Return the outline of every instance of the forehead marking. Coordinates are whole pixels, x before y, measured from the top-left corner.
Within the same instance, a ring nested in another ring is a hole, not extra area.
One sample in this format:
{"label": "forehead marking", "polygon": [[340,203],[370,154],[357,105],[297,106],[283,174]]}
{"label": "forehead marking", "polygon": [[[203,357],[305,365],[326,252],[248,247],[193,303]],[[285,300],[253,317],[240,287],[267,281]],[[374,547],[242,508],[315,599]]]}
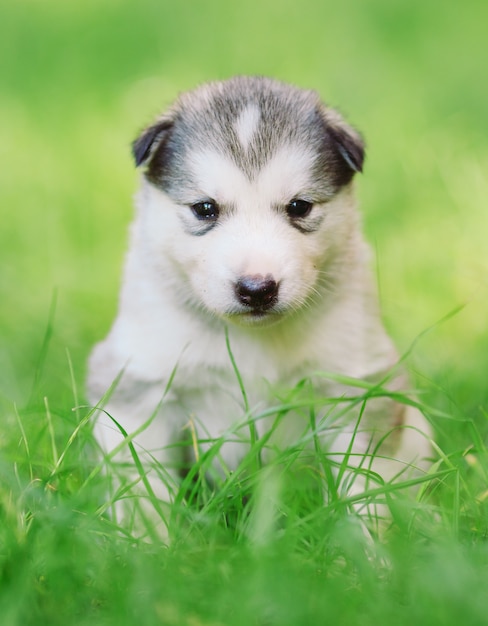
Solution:
{"label": "forehead marking", "polygon": [[257,130],[261,116],[259,107],[255,104],[249,104],[241,113],[234,125],[235,130],[240,143],[243,149],[247,150]]}

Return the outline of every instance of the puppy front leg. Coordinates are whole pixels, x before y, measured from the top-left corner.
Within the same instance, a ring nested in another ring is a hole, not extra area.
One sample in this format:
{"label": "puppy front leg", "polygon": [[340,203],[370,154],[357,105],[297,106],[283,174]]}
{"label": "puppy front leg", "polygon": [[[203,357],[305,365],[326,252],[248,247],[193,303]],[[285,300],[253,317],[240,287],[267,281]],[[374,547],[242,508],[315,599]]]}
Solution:
{"label": "puppy front leg", "polygon": [[350,450],[351,455],[343,455],[344,465],[339,471],[342,475],[341,482],[344,495],[353,499],[352,508],[364,518],[370,528],[374,528],[381,535],[392,518],[389,498],[399,497],[414,500],[425,473],[430,465],[431,447],[431,432],[424,418],[416,408],[398,403],[390,399],[374,399],[366,408],[361,420],[364,424],[364,430],[358,429],[351,440],[351,433],[342,433],[332,446],[336,452]]}
{"label": "puppy front leg", "polygon": [[177,481],[178,468],[181,464],[181,448],[176,445],[178,441],[178,407],[172,402],[162,404],[160,389],[147,388],[144,392],[128,396],[127,389],[122,388],[116,391],[100,412],[95,428],[95,436],[105,454],[105,472],[112,480],[112,492],[107,505],[113,512],[117,522],[140,536],[149,535],[167,537],[169,507]]}

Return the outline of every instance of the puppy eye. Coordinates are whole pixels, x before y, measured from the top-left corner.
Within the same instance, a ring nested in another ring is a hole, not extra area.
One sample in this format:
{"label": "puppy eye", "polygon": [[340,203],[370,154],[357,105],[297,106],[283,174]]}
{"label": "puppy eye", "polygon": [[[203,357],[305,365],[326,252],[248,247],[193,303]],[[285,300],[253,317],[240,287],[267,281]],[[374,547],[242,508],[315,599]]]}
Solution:
{"label": "puppy eye", "polygon": [[286,210],[289,217],[293,219],[303,218],[307,217],[310,213],[313,207],[313,203],[305,200],[299,199],[294,199],[286,206]]}
{"label": "puppy eye", "polygon": [[218,206],[214,201],[208,200],[191,205],[191,208],[196,217],[200,220],[216,220],[219,215],[219,210]]}

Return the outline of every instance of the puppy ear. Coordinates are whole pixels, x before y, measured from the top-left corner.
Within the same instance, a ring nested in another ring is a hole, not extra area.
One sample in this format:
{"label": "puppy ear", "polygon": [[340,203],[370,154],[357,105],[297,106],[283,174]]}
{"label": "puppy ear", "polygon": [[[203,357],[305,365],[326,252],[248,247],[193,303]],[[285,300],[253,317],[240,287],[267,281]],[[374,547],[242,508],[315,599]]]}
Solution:
{"label": "puppy ear", "polygon": [[329,108],[322,109],[322,115],[326,125],[327,132],[338,155],[349,173],[350,179],[357,171],[362,173],[365,155],[365,147],[364,142],[360,134],[346,123],[338,112]]}
{"label": "puppy ear", "polygon": [[340,126],[329,126],[329,132],[338,151],[343,160],[353,173],[359,172],[363,172],[363,167],[365,155],[365,148],[364,143],[360,135],[350,127],[343,124]]}
{"label": "puppy ear", "polygon": [[154,153],[157,148],[168,135],[171,128],[173,126],[174,120],[168,117],[160,120],[143,131],[139,137],[132,143],[132,150],[135,161],[137,167],[147,162]]}

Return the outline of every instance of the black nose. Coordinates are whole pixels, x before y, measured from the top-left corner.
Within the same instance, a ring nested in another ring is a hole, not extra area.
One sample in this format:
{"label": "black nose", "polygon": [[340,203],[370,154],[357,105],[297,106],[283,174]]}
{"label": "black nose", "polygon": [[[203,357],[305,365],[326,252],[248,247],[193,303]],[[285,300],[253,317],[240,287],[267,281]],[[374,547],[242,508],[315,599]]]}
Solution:
{"label": "black nose", "polygon": [[269,308],[274,305],[277,299],[279,285],[271,275],[263,276],[259,274],[257,275],[243,276],[237,282],[235,286],[235,292],[240,302],[245,305],[252,308],[261,310]]}

